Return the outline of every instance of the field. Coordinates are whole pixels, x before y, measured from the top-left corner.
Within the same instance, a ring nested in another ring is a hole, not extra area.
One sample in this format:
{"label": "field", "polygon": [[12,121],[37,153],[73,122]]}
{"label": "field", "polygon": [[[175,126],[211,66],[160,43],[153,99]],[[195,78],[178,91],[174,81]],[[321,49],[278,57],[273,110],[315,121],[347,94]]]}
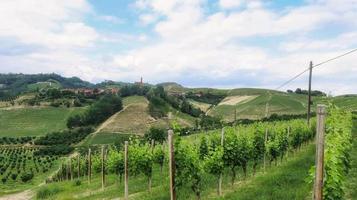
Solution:
{"label": "field", "polygon": [[[279,92],[263,92],[260,90],[256,91],[254,90],[250,91],[245,90],[243,91],[237,90],[239,91],[232,91],[233,97],[246,97],[249,95],[250,98],[240,101],[236,104],[221,103],[210,110],[209,113],[211,115],[218,116],[222,116],[225,121],[234,121],[235,108],[237,112],[237,119],[241,118],[258,119],[265,115],[267,102],[268,104],[268,111],[269,115],[273,113],[282,114],[301,114],[307,111],[306,110],[305,95],[300,95],[283,93]],[[230,95],[228,98],[232,98]]]}
{"label": "field", "polygon": [[68,117],[74,114],[78,113],[83,112],[84,108],[64,108],[42,107],[27,107],[29,108],[4,109],[0,109],[0,136],[14,137],[31,136],[38,136],[43,135],[50,131],[62,130],[62,129],[66,128],[66,121]]}
{"label": "field", "polygon": [[57,81],[53,80],[49,80],[49,81],[33,83],[34,84],[30,84],[27,86],[29,91],[35,91],[43,89],[54,88],[61,88],[61,84]]}
{"label": "field", "polygon": [[[32,155],[37,148],[30,148],[14,147],[10,148],[6,147],[0,147],[0,175],[1,179],[0,188],[0,195],[11,193],[29,188],[36,186],[44,181],[54,169],[58,168],[58,157],[48,156],[38,156]],[[27,177],[24,175],[28,175]]]}

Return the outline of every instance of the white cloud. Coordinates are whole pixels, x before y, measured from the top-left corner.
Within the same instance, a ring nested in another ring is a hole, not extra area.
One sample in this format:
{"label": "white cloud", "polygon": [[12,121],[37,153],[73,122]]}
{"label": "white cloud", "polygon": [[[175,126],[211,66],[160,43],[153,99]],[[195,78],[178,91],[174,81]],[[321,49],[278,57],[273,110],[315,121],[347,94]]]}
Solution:
{"label": "white cloud", "polygon": [[[343,3],[332,7],[331,1],[313,2],[307,5],[278,12],[266,9],[259,1],[248,2],[245,10],[226,13],[216,12],[207,16],[202,8],[203,1],[179,1],[173,0],[167,1],[155,0],[151,1],[139,0],[136,5],[144,11],[163,16],[161,20],[156,23],[155,30],[160,37],[159,41],[148,46],[135,49],[123,54],[116,55],[114,65],[125,70],[125,76],[137,76],[141,74],[152,80],[165,80],[180,79],[185,73],[196,74],[196,77],[211,77],[224,79],[236,75],[239,82],[239,74],[234,74],[242,70],[246,73],[257,72],[265,72],[267,77],[256,77],[257,82],[274,82],[279,84],[307,67],[309,60],[314,59],[322,59],[337,55],[350,47],[353,43],[348,42],[354,40],[357,33],[357,27],[353,25],[351,33],[343,34],[332,40],[338,40],[338,45],[331,45],[330,41],[310,43],[312,50],[305,53],[305,49],[296,51],[296,46],[302,45],[298,42],[284,42],[276,45],[274,50],[280,52],[282,56],[278,56],[269,49],[240,44],[245,38],[264,37],[287,37],[290,41],[292,36],[298,38],[309,38],[308,33],[323,28],[331,23],[348,24],[353,21],[351,15],[357,18],[357,13],[352,14],[356,9]],[[347,67],[318,71],[317,76],[333,77],[336,72],[350,73],[352,68],[356,68],[356,65],[350,65],[350,59],[346,59],[339,64]],[[219,1],[225,3],[226,8],[240,5],[227,1]],[[329,51],[321,51],[326,45],[330,45]]]}
{"label": "white cloud", "polygon": [[124,20],[119,18],[115,16],[107,15],[103,15],[101,16],[97,16],[95,17],[103,21],[108,22],[115,24],[120,24],[124,22]]}
{"label": "white cloud", "polygon": [[242,0],[220,0],[219,3],[220,7],[224,8],[225,9],[235,8],[240,6],[245,2]]}
{"label": "white cloud", "polygon": [[219,5],[222,9],[227,10],[233,9],[240,8],[244,6],[251,9],[257,8],[261,8],[263,6],[263,2],[265,1],[257,0],[219,0]]}
{"label": "white cloud", "polygon": [[10,1],[2,1],[0,8],[0,22],[1,26],[0,31],[0,37],[12,37],[24,43],[30,44],[41,45],[52,48],[57,45],[70,47],[74,46],[86,46],[91,44],[95,40],[97,36],[94,30],[81,22],[83,13],[91,12],[91,6],[84,0],[73,1],[69,0],[40,0],[36,1],[20,0],[14,0]]}
{"label": "white cloud", "polygon": [[[281,83],[307,67],[309,61],[312,60],[316,63],[339,54],[355,46],[357,39],[357,0],[313,0],[301,6],[277,10],[268,9],[261,1],[231,0],[219,0],[220,9],[207,13],[205,9],[206,0],[139,0],[135,2],[139,23],[153,26],[152,35],[145,32],[132,35],[120,32],[110,33],[103,33],[86,24],[84,18],[88,14],[93,14],[93,9],[85,0],[40,0],[31,2],[27,0],[14,0],[0,2],[0,40],[14,40],[16,44],[23,45],[25,49],[20,51],[23,55],[1,54],[4,50],[0,47],[0,66],[13,66],[11,72],[57,72],[69,76],[76,75],[91,81],[108,79],[132,81],[143,75],[146,80],[153,82],[181,80],[189,78],[193,81],[204,80],[210,85],[233,86],[261,86],[272,87]],[[315,70],[316,80],[314,88],[335,88],[353,80],[357,80],[355,59],[352,55]],[[110,48],[133,42],[144,46],[135,45],[119,52],[109,51],[109,53],[94,50],[100,47],[97,41],[106,43]],[[113,16],[100,16],[95,14],[98,19],[113,23],[120,19]],[[331,31],[331,27],[338,27],[337,32],[319,39],[324,31]],[[357,92],[356,88],[350,87],[345,90],[335,90],[338,92]],[[292,85],[303,87],[303,83],[299,80]],[[341,74],[348,74],[349,78],[342,79]],[[33,52],[28,53],[27,48],[34,47]],[[265,43],[264,39],[271,40],[273,44]],[[0,71],[6,71],[1,67]]]}

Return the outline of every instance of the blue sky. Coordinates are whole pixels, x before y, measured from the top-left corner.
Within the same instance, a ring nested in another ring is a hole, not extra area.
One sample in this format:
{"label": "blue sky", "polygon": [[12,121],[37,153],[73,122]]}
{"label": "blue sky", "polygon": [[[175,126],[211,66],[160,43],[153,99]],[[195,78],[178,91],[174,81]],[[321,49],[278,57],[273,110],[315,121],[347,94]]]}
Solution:
{"label": "blue sky", "polygon": [[[88,81],[97,82],[105,80],[127,81],[132,82],[143,76],[145,81],[152,83],[174,81],[190,87],[218,87],[223,88],[252,87],[275,88],[288,79],[306,68],[310,60],[317,63],[345,52],[357,47],[357,0],[300,0],[294,1],[278,0],[123,0],[14,0],[0,2],[0,73],[58,73],[65,76],[77,76]],[[314,71],[313,88],[334,94],[357,93],[357,54],[352,54],[343,58],[320,67]],[[306,74],[282,90],[299,87],[306,88]]]}

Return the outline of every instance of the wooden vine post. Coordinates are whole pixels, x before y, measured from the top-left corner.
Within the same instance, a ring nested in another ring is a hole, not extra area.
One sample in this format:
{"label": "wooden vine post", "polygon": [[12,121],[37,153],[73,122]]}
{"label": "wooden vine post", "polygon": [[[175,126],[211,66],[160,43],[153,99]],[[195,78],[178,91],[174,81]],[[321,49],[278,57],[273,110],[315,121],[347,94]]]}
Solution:
{"label": "wooden vine post", "polygon": [[73,178],[72,167],[72,158],[70,158],[69,163],[69,167],[70,179],[72,182]]}
{"label": "wooden vine post", "polygon": [[[151,154],[153,157],[154,153],[155,141],[153,138],[151,141]],[[149,177],[148,182],[148,188],[149,192],[151,192],[152,178],[153,177]]]}
{"label": "wooden vine post", "polygon": [[314,194],[313,199],[316,200],[322,200],[323,198],[323,185],[324,165],[324,143],[325,125],[326,105],[319,105],[321,104],[317,105],[317,120],[316,141],[316,156],[315,160],[316,164],[315,173],[314,190]]}
{"label": "wooden vine post", "polygon": [[69,178],[69,170],[68,163],[66,163],[65,167],[66,165],[66,179],[68,182]]}
{"label": "wooden vine post", "polygon": [[[288,141],[289,141],[290,131],[290,130],[291,129],[289,125],[287,131],[287,135]],[[289,156],[289,146],[288,144],[287,155],[287,160]],[[289,142],[288,142],[288,143],[289,143]]]}
{"label": "wooden vine post", "polygon": [[91,150],[89,147],[88,154],[88,182],[90,185],[91,181],[91,163],[92,165],[91,160]]}
{"label": "wooden vine post", "polygon": [[80,164],[80,154],[78,154],[77,157],[77,178],[80,179],[80,169],[81,171]]}
{"label": "wooden vine post", "polygon": [[264,147],[265,147],[263,159],[263,171],[265,174],[266,168],[266,149],[268,148],[266,148],[268,136],[268,130],[266,127],[265,134]]}
{"label": "wooden vine post", "polygon": [[104,145],[102,145],[101,150],[101,178],[102,186],[102,190],[104,190],[105,186],[105,150]]}
{"label": "wooden vine post", "polygon": [[168,138],[169,156],[169,167],[170,185],[170,200],[176,200],[176,196],[175,181],[175,167],[174,150],[173,132],[174,131],[170,130],[168,132]]}
{"label": "wooden vine post", "polygon": [[124,185],[125,189],[124,187],[124,199],[127,200],[128,200],[128,141],[125,141],[124,152],[124,174],[125,172],[124,179],[125,179],[124,182],[125,182]]}
{"label": "wooden vine post", "polygon": [[[221,196],[222,194],[222,181],[223,177],[222,176],[222,172],[219,176],[218,189],[218,195]],[[224,128],[222,128],[221,133],[221,146],[223,149],[224,145]]]}

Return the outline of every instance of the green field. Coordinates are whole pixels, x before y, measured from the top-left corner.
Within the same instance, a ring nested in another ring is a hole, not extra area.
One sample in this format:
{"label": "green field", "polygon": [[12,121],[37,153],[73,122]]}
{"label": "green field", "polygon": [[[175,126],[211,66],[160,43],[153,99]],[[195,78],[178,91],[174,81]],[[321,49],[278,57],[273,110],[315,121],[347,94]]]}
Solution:
{"label": "green field", "polygon": [[144,104],[148,103],[148,101],[145,97],[141,96],[128,96],[130,97],[126,97],[122,99],[123,103],[123,106],[127,106],[131,104]]}
{"label": "green field", "polygon": [[257,119],[261,118],[265,116],[266,106],[268,103],[268,116],[274,113],[281,114],[301,114],[306,112],[306,96],[304,95],[291,94],[279,92],[270,92],[256,89],[252,90],[245,89],[243,90],[235,90],[230,93],[237,97],[244,96],[253,96],[256,97],[248,101],[243,101],[234,105],[218,105],[211,109],[209,112],[210,115],[218,116],[222,116],[225,121],[233,121],[234,117],[235,109],[237,110],[237,118],[244,118]]}
{"label": "green field", "polygon": [[0,136],[14,137],[29,136],[37,136],[46,134],[48,132],[61,130],[66,128],[66,121],[69,116],[79,113],[83,112],[85,108],[63,108],[43,107],[39,108],[35,107],[28,107],[30,108],[7,109],[0,109]]}
{"label": "green field", "polygon": [[120,133],[122,134],[116,133],[105,132],[101,132],[97,134],[96,133],[93,137],[89,137],[82,146],[92,145],[107,144],[112,144],[116,142],[120,142],[122,143],[126,140],[128,140],[131,135],[132,137],[132,134],[126,134]]}
{"label": "green field", "polygon": [[49,80],[44,82],[39,82],[31,84],[30,84],[27,86],[29,91],[35,91],[43,89],[56,88],[61,88],[61,84],[57,81],[53,80]]}

